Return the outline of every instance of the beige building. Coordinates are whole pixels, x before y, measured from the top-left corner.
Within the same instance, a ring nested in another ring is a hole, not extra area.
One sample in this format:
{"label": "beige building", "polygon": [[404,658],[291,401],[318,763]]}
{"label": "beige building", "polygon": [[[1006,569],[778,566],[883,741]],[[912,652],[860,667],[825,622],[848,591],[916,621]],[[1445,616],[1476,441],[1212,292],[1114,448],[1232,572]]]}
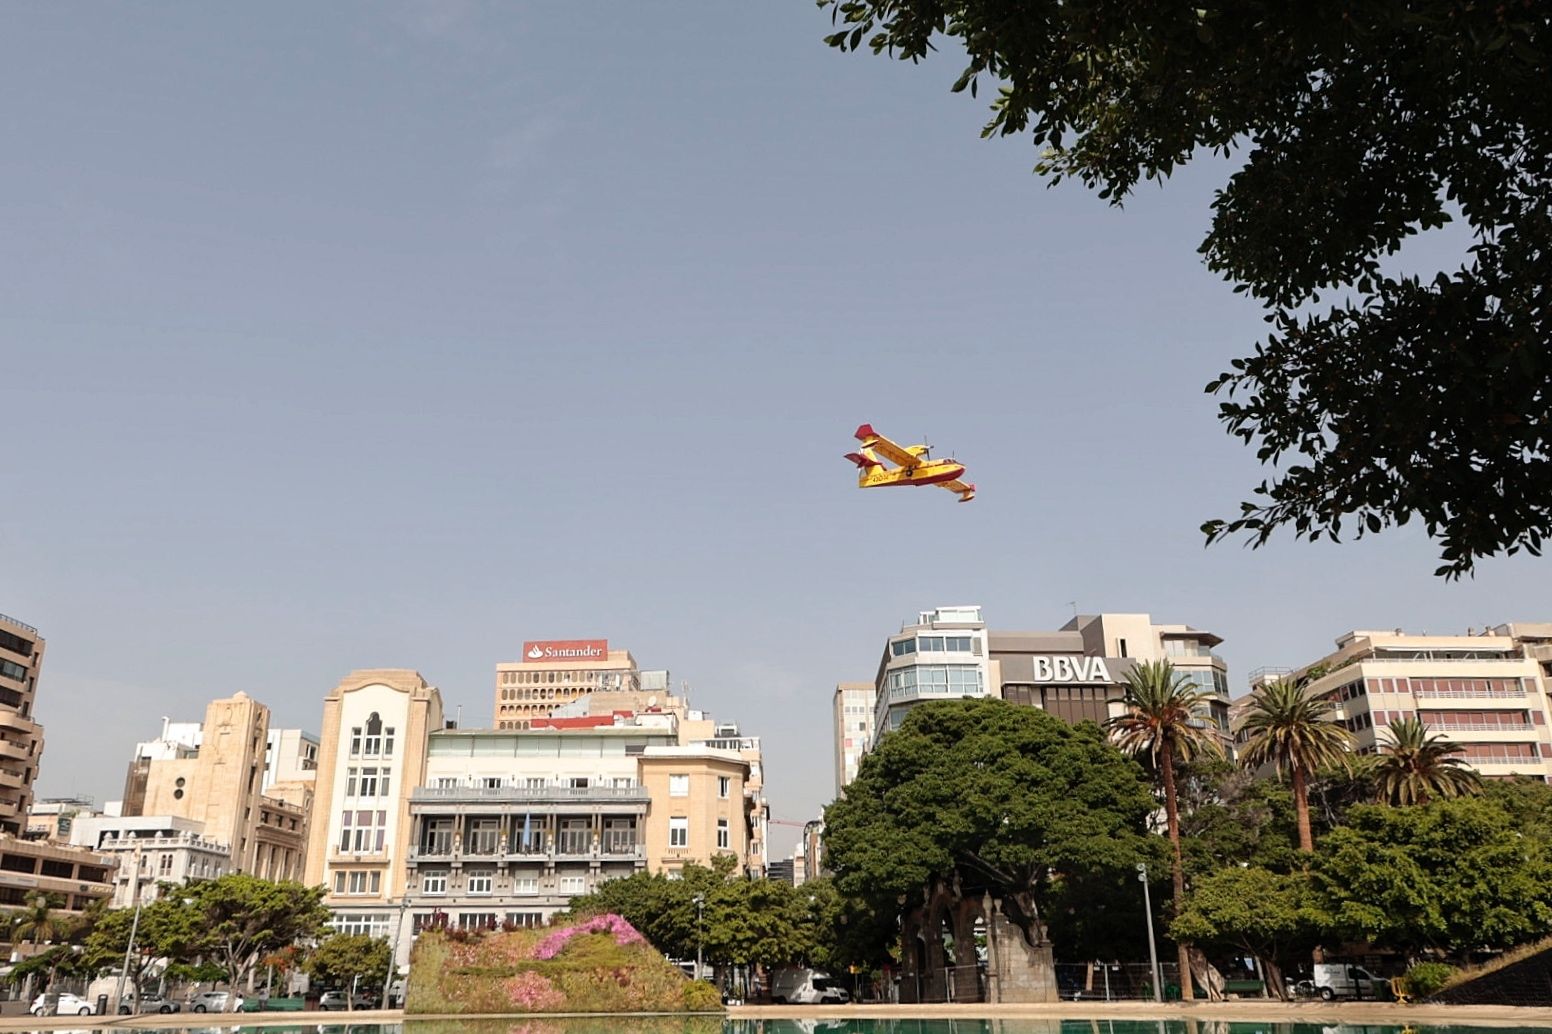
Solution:
{"label": "beige building", "polygon": [[72,828],[77,821],[102,815],[91,797],[78,796],[65,798],[35,799],[31,805],[25,837],[31,840],[43,840],[63,844],[72,843]]}
{"label": "beige building", "polygon": [[748,764],[738,752],[698,745],[647,747],[640,759],[640,777],[650,802],[643,843],[649,871],[674,874],[691,862],[706,865],[719,854],[733,857],[735,875],[749,875],[747,844],[751,830],[745,808],[744,785],[749,773]]}
{"label": "beige building", "polygon": [[832,719],[834,734],[835,794],[839,798],[845,788],[855,777],[862,757],[874,741],[874,708],[876,693],[874,684],[865,682],[845,682],[837,685],[833,696]]}
{"label": "beige building", "polygon": [[[674,714],[660,711],[535,719],[532,727],[520,730],[448,730],[431,735],[424,787],[412,791],[407,907],[414,932],[438,913],[454,926],[476,927],[505,922],[537,926],[604,881],[644,870],[672,873],[692,862],[707,864],[718,854],[732,858],[735,872],[748,872],[747,764],[737,751],[680,744],[685,729]],[[408,938],[401,938],[401,958],[408,955]]]}
{"label": "beige building", "polygon": [[608,640],[571,640],[567,641],[531,641],[524,644],[522,660],[497,664],[493,715],[495,729],[526,729],[533,718],[550,715],[557,709],[591,694],[613,692],[633,693],[642,689],[641,674],[628,650],[609,650]]}
{"label": "beige building", "polygon": [[305,882],[324,885],[337,930],[389,937],[403,904],[411,831],[410,792],[425,782],[429,734],[444,727],[442,695],[417,672],[404,669],[366,669],[353,671],[325,697],[314,805],[317,818],[310,831]]}
{"label": "beige building", "polygon": [[[1461,635],[1412,634],[1399,630],[1356,630],[1338,637],[1335,651],[1295,669],[1261,669],[1252,674],[1252,695],[1267,683],[1289,678],[1308,679],[1307,693],[1335,702],[1339,718],[1354,735],[1356,751],[1373,754],[1388,742],[1387,727],[1402,718],[1415,717],[1462,748],[1463,759],[1487,779],[1525,776],[1552,780],[1552,719],[1548,694],[1552,671],[1552,624],[1506,624]],[[1235,702],[1235,711],[1242,714],[1251,697]]]}
{"label": "beige building", "polygon": [[36,628],[0,613],[0,832],[20,837],[26,828],[43,745],[43,728],[32,718],[38,681],[46,644]]}
{"label": "beige building", "polygon": [[264,794],[262,787],[270,710],[241,691],[228,698],[211,701],[199,729],[196,747],[190,748],[185,741],[163,743],[160,750],[142,751],[132,763],[126,787],[125,816],[175,816],[195,821],[205,839],[230,845],[230,869],[273,879],[299,879],[303,875],[308,831],[305,795],[294,801]]}

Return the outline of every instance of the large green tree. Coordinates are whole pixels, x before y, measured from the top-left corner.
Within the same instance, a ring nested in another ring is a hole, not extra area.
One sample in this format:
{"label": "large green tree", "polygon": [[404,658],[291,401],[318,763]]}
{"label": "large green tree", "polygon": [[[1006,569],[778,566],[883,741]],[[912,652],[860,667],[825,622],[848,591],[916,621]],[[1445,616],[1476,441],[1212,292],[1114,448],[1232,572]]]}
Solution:
{"label": "large green tree", "polygon": [[[954,90],[996,87],[985,135],[1029,135],[1040,150],[1037,169],[1053,182],[1075,177],[1117,205],[1143,180],[1162,180],[1193,157],[1212,155],[1233,170],[1213,201],[1211,227],[1200,247],[1207,265],[1264,306],[1270,333],[1208,388],[1226,394],[1219,416],[1275,470],[1233,519],[1205,524],[1209,538],[1245,533],[1258,546],[1281,528],[1311,539],[1371,533],[1418,518],[1441,545],[1441,574],[1460,575],[1479,557],[1524,549],[1537,553],[1552,528],[1552,354],[1552,60],[1552,24],[1545,4],[1440,0],[1314,0],[1308,3],[1183,3],[1137,0],[1122,7],[1090,0],[819,0],[836,22],[828,43],[919,62],[935,49],[963,54]],[[1394,274],[1389,258],[1410,236],[1461,220],[1472,238],[1457,267],[1422,276]]]}
{"label": "large green tree", "polygon": [[131,990],[139,991],[152,964],[159,960],[169,965],[190,962],[204,938],[205,932],[193,910],[184,905],[178,897],[168,895],[142,906],[138,926],[133,908],[111,909],[99,916],[83,943],[86,958],[94,972],[116,972],[122,967],[128,954],[127,977]]}
{"label": "large green tree", "polygon": [[1282,973],[1285,964],[1299,954],[1306,957],[1330,922],[1320,907],[1306,872],[1277,873],[1257,866],[1230,866],[1200,877],[1192,887],[1184,908],[1169,927],[1177,941],[1235,949],[1255,957],[1260,962],[1269,996],[1288,997]]}
{"label": "large green tree", "polygon": [[[988,893],[1031,943],[1040,942],[1040,912],[1060,875],[1128,874],[1134,862],[1154,857],[1145,824],[1155,804],[1141,768],[1110,745],[1097,725],[1069,726],[1041,711],[996,700],[938,701],[918,706],[865,757],[845,796],[825,809],[826,856],[840,890],[881,914],[905,919],[941,895],[956,910]],[[963,927],[954,940],[957,962],[974,972],[974,946]],[[927,951],[937,954],[943,946],[926,937]]]}
{"label": "large green tree", "polygon": [[1483,947],[1506,949],[1552,933],[1552,845],[1540,836],[1528,836],[1505,799],[1486,796],[1436,800],[1413,807],[1366,805],[1351,808],[1346,824],[1324,836],[1312,870],[1335,936],[1348,940],[1361,940],[1414,955],[1431,948],[1459,955]]}
{"label": "large green tree", "polygon": [[309,975],[326,987],[334,987],[346,991],[347,1011],[354,1010],[356,993],[368,993],[378,990],[386,978],[392,950],[386,940],[361,934],[344,934],[336,933],[326,938],[308,955],[304,967]]}
{"label": "large green tree", "polygon": [[[315,938],[324,928],[330,915],[322,903],[324,889],[289,881],[274,882],[238,873],[191,885],[183,891],[202,933],[197,949],[221,966],[232,989],[244,984],[261,957],[301,940]],[[236,994],[228,995],[228,1011],[236,1010]]]}
{"label": "large green tree", "polygon": [[[1128,754],[1144,759],[1159,775],[1165,808],[1167,831],[1171,846],[1171,868],[1175,907],[1181,908],[1185,897],[1185,881],[1175,769],[1199,756],[1221,755],[1221,749],[1206,720],[1210,696],[1166,661],[1140,661],[1127,673],[1122,712],[1105,722],[1115,744]],[[1192,997],[1190,962],[1187,943],[1177,942],[1181,989],[1186,1000]]]}
{"label": "large green tree", "polygon": [[1314,851],[1309,804],[1309,784],[1316,770],[1344,763],[1352,743],[1351,733],[1336,721],[1336,710],[1333,702],[1308,695],[1305,682],[1284,679],[1266,684],[1256,691],[1237,731],[1248,735],[1238,754],[1242,764],[1251,769],[1270,764],[1279,774],[1290,776],[1296,813],[1300,850],[1308,852]]}

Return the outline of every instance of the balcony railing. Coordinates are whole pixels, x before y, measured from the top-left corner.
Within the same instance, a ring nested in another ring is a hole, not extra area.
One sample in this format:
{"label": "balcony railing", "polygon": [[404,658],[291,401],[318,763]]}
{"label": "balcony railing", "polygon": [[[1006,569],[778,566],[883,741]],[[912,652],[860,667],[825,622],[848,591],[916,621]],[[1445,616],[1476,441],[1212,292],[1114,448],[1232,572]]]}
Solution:
{"label": "balcony railing", "polygon": [[606,838],[596,849],[589,838],[579,837],[569,840],[563,837],[548,844],[548,849],[532,846],[527,850],[518,850],[514,845],[503,851],[479,852],[456,850],[451,846],[414,845],[410,848],[409,859],[414,862],[471,861],[490,863],[536,861],[547,861],[558,857],[607,860],[626,860],[644,858],[644,845],[640,842]]}
{"label": "balcony railing", "polygon": [[474,801],[482,803],[593,802],[647,802],[650,798],[646,787],[640,786],[619,787],[609,786],[570,787],[565,786],[548,786],[544,787],[420,787],[412,790],[411,803],[453,803],[463,801]]}
{"label": "balcony railing", "polygon": [[1450,719],[1439,716],[1448,712],[1436,712],[1422,715],[1424,722],[1430,728],[1451,731],[1468,731],[1522,733],[1534,733],[1537,727],[1528,722],[1510,724],[1473,720]]}
{"label": "balcony railing", "polygon": [[1412,692],[1415,697],[1422,698],[1466,699],[1523,698],[1526,694],[1523,688],[1515,689],[1491,688],[1474,690],[1434,689],[1414,689]]}
{"label": "balcony railing", "polygon": [[38,631],[35,627],[9,616],[4,614],[0,614],[0,623],[8,624],[21,629],[26,632],[34,636],[38,635]]}

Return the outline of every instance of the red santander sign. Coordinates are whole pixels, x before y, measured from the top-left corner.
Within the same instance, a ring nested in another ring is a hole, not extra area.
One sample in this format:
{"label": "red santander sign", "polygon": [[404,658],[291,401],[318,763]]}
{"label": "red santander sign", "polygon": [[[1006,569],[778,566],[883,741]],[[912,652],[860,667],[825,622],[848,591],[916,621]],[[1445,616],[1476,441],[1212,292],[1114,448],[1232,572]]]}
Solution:
{"label": "red santander sign", "polygon": [[607,659],[608,653],[607,640],[594,640],[542,641],[525,641],[523,649],[523,660],[536,663],[562,661],[602,661]]}

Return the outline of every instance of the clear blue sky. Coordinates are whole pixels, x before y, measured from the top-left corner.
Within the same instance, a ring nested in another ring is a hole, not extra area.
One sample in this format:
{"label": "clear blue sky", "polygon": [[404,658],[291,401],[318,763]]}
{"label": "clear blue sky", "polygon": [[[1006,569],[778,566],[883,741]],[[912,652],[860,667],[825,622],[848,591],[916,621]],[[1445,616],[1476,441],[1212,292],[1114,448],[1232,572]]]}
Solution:
{"label": "clear blue sky", "polygon": [[[318,727],[322,696],[352,667],[417,667],[472,724],[489,722],[494,664],[517,656],[523,639],[603,636],[690,683],[695,702],[765,738],[774,815],[812,816],[832,791],[830,697],[835,681],[872,677],[884,635],[935,603],[982,603],[995,628],[1051,628],[1079,609],[1141,611],[1220,632],[1237,693],[1251,667],[1311,660],[1351,626],[1451,631],[1503,620],[1547,619],[1545,562],[1494,560],[1463,585],[1432,579],[1435,551],[1415,526],[1364,544],[1203,549],[1199,522],[1227,514],[1261,474],[1251,454],[1222,433],[1201,387],[1262,332],[1258,311],[1203,268],[1195,251],[1222,168],[1199,168],[1115,211],[1077,187],[1043,188],[1027,141],[979,141],[985,101],[950,95],[953,60],[914,66],[827,51],[828,17],[809,5],[182,4],[36,4],[10,9],[1,42],[0,397],[6,434],[0,609],[42,628],[50,647],[37,712],[48,728],[40,791],[118,797],[132,742],[154,734],[161,714],[196,719],[206,699],[243,689],[272,705],[279,723]],[[859,421],[958,453],[981,491],[970,506],[930,491],[858,492],[844,454]]]}

